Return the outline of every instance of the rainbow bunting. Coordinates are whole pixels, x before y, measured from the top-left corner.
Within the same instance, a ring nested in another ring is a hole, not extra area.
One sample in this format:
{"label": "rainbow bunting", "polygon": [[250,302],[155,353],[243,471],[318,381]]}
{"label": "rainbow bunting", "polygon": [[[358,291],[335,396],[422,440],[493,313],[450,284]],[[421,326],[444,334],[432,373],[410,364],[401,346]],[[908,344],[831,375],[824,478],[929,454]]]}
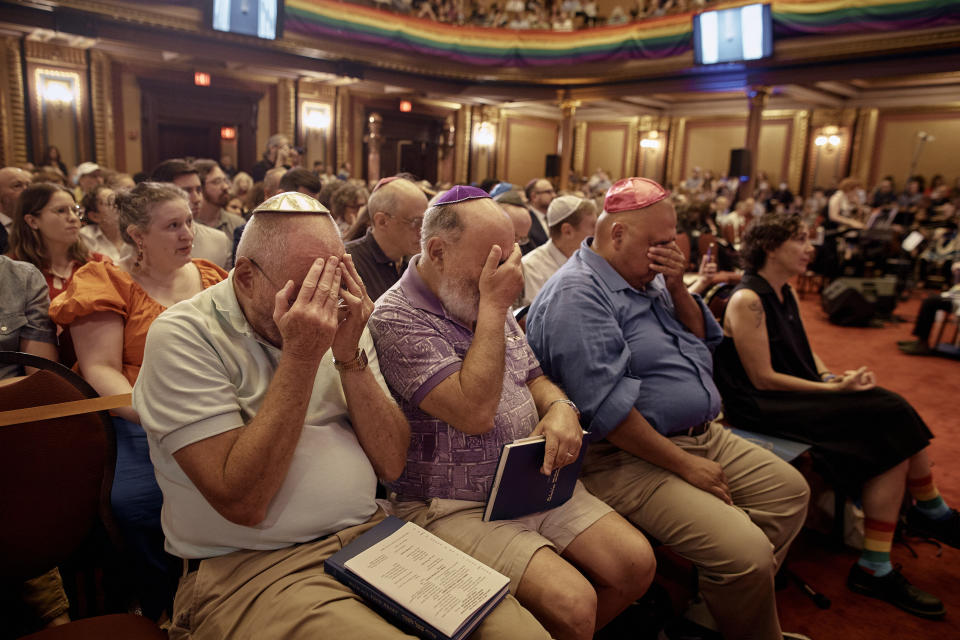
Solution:
{"label": "rainbow bunting", "polygon": [[[572,32],[502,29],[451,25],[413,17],[401,16],[382,10],[334,0],[286,0],[285,29],[287,33],[310,37],[360,43],[395,51],[419,54],[477,66],[529,67],[643,59],[660,59],[685,53],[692,48],[692,20],[689,14],[662,17],[621,25],[600,27]],[[938,27],[960,24],[960,3],[955,0],[775,0],[771,2],[775,36],[779,38],[881,32]],[[741,5],[745,2],[720,3],[717,8]]]}

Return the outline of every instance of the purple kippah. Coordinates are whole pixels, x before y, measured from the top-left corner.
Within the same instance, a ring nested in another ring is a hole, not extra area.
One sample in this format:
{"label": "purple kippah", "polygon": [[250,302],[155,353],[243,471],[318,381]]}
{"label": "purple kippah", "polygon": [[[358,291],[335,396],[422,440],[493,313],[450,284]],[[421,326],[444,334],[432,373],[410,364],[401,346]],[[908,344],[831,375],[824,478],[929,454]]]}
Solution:
{"label": "purple kippah", "polygon": [[451,188],[433,203],[435,205],[445,205],[458,203],[473,199],[484,198],[490,198],[490,194],[480,188],[469,186],[458,185]]}
{"label": "purple kippah", "polygon": [[655,181],[638,177],[633,177],[620,180],[613,184],[607,192],[604,202],[604,210],[609,213],[637,210],[647,207],[668,197],[670,193]]}

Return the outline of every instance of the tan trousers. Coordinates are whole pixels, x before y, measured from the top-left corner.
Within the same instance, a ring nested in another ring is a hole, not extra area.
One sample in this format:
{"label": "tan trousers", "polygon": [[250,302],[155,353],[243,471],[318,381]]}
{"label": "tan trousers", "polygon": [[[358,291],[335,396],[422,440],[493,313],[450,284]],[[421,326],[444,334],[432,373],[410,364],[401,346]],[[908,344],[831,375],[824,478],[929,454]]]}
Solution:
{"label": "tan trousers", "polygon": [[774,591],[774,574],[804,521],[809,491],[804,479],[794,468],[771,453],[734,435],[716,422],[705,433],[696,437],[681,436],[670,439],[687,452],[714,460],[723,466],[735,506],[731,506],[670,472],[604,442],[592,444],[587,452],[581,478],[587,488],[634,524],[698,567],[700,592],[725,640],[781,640]]}
{"label": "tan trousers", "polygon": [[[321,540],[272,551],[240,551],[203,561],[197,570],[182,578],[175,598],[173,621],[169,634],[171,640],[188,638],[218,640],[262,639],[269,638],[324,640],[366,640],[411,638],[371,609],[349,589],[323,572],[323,561],[384,518],[379,511],[369,522],[349,528]],[[521,607],[512,596],[507,596],[471,636],[471,640],[493,640],[519,638],[546,639],[550,636],[529,612]]]}

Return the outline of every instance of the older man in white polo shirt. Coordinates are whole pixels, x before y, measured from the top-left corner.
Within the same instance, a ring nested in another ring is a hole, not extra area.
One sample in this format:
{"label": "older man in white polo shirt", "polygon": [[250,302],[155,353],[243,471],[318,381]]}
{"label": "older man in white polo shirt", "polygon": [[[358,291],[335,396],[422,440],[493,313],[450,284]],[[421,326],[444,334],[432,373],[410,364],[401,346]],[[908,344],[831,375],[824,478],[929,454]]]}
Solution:
{"label": "older man in white polo shirt", "polygon": [[[314,638],[381,639],[409,638],[367,607],[359,597],[322,571],[325,559],[385,517],[374,500],[377,477],[389,482],[401,473],[411,432],[380,374],[366,322],[373,306],[327,210],[307,195],[284,192],[262,204],[247,225],[238,248],[236,264],[228,279],[165,311],[150,328],[133,402],[145,428],[164,501],[161,518],[168,551],[184,559],[184,573],[176,593],[170,639],[273,638]],[[510,597],[486,619],[474,638],[544,638],[545,630]]]}
{"label": "older man in white polo shirt", "polygon": [[546,216],[549,232],[549,240],[522,258],[524,281],[524,302],[529,305],[546,282],[567,260],[579,247],[584,238],[594,235],[597,218],[597,208],[593,201],[571,195],[565,195],[554,199],[549,205]]}

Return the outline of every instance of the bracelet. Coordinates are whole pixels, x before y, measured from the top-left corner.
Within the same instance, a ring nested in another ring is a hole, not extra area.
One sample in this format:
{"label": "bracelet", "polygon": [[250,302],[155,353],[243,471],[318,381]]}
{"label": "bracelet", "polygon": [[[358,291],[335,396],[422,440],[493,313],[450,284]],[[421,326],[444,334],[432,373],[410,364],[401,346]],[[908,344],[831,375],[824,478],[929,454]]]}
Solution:
{"label": "bracelet", "polygon": [[819,372],[820,377],[822,382],[829,382],[838,378],[836,375],[829,371],[825,371],[823,372]]}
{"label": "bracelet", "polygon": [[559,403],[566,404],[570,406],[574,411],[579,419],[581,414],[575,403],[569,399],[565,398],[553,400],[548,406],[548,411],[555,405]]}

